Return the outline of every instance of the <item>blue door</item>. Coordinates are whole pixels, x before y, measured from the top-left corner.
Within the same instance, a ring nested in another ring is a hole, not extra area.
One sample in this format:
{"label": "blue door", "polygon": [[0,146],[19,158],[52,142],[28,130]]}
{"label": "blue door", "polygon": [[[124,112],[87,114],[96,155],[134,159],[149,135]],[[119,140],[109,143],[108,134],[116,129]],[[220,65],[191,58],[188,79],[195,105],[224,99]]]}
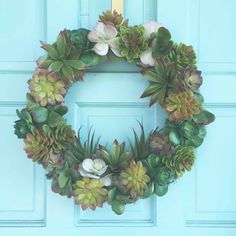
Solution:
{"label": "blue door", "polygon": [[[194,45],[198,58],[199,68],[203,71],[204,81],[202,88],[207,109],[216,114],[216,120],[208,129],[208,134],[203,145],[198,149],[196,165],[192,171],[170,187],[168,194],[163,198],[154,197],[128,206],[125,213],[121,216],[114,215],[107,206],[94,212],[89,210],[83,211],[73,204],[73,200],[65,198],[51,192],[50,183],[45,179],[43,170],[28,160],[23,150],[23,143],[13,135],[13,124],[16,119],[15,110],[24,107],[27,82],[34,70],[36,58],[44,53],[39,49],[39,40],[54,42],[58,32],[64,28],[75,29],[80,27],[93,28],[101,12],[111,8],[111,0],[0,0],[0,152],[1,167],[0,178],[0,236],[84,235],[89,236],[112,235],[116,236],[141,235],[181,236],[236,236],[236,192],[235,188],[236,170],[236,151],[235,146],[236,124],[236,32],[234,24],[236,20],[236,0],[124,0],[124,16],[130,19],[130,25],[143,23],[153,19],[161,22],[169,28],[175,40]],[[83,124],[82,135],[86,135],[90,126],[94,127],[97,135],[102,135],[102,144],[117,137],[119,141],[125,141],[131,136],[132,128],[138,129],[137,119],[142,121],[147,132],[157,126],[162,127],[166,114],[157,106],[148,108],[148,100],[138,98],[147,85],[134,65],[108,63],[94,69],[85,75],[85,82],[79,82],[71,88],[65,102],[69,106],[68,121],[76,130]]]}

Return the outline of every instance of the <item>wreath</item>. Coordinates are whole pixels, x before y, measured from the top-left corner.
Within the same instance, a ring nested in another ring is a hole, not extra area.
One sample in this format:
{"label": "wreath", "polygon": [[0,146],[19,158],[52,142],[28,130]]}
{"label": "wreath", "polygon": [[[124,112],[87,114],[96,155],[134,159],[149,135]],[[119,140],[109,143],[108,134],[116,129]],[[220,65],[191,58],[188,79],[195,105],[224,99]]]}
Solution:
{"label": "wreath", "polygon": [[[126,204],[155,195],[162,196],[166,194],[169,184],[174,182],[186,172],[191,170],[195,160],[195,149],[201,145],[206,134],[205,126],[214,121],[214,115],[203,108],[203,98],[199,91],[202,81],[201,71],[197,70],[196,57],[193,48],[182,43],[178,44],[172,41],[170,32],[162,24],[152,21],[142,25],[128,26],[128,20],[123,20],[122,15],[116,12],[106,11],[99,17],[99,21],[92,31],[83,28],[74,30],[64,30],[59,34],[55,43],[49,44],[41,41],[42,47],[47,54],[37,60],[37,67],[32,77],[28,82],[29,88],[27,95],[27,106],[17,113],[19,120],[15,121],[15,133],[20,139],[24,139],[25,150],[29,159],[42,165],[47,172],[46,177],[52,180],[52,191],[68,197],[74,197],[75,203],[81,205],[82,209],[90,208],[94,210],[107,202],[116,214],[123,214]],[[150,106],[158,102],[168,115],[163,129],[153,129],[149,135],[145,135],[144,128],[140,122],[140,135],[134,130],[134,143],[130,142],[127,149],[125,142],[121,143],[115,140],[110,149],[100,144],[90,129],[86,142],[81,142],[80,131],[77,136],[71,126],[67,124],[64,116],[68,110],[63,101],[68,89],[74,82],[83,80],[84,73],[92,67],[108,60],[116,60],[120,58],[139,67],[149,85],[140,98],[150,97]]]}

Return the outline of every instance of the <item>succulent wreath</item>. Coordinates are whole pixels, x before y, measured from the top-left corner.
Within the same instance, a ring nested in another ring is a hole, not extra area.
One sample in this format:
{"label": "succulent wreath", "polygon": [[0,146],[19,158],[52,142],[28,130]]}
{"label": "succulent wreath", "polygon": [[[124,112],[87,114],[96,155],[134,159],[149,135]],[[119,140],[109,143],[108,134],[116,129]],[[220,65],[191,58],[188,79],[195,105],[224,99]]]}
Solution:
{"label": "succulent wreath", "polygon": [[[170,32],[162,24],[152,21],[142,25],[128,26],[128,20],[123,20],[122,15],[116,12],[106,11],[99,18],[98,22],[92,31],[83,28],[74,30],[64,30],[59,34],[55,43],[49,44],[41,41],[42,47],[47,54],[37,60],[37,67],[32,77],[28,82],[29,86],[29,93],[27,93],[27,106],[17,113],[19,120],[15,121],[15,133],[20,139],[24,139],[25,149],[29,159],[40,164],[47,170],[47,178],[52,180],[52,191],[66,196],[75,198],[75,203],[81,205],[82,209],[90,208],[94,210],[107,202],[116,214],[122,214],[125,209],[125,205],[149,197],[154,194],[161,196],[165,195],[168,190],[168,186],[182,176],[186,171],[190,171],[195,161],[195,149],[201,145],[206,134],[205,126],[214,121],[214,115],[203,108],[203,98],[199,91],[202,81],[201,71],[197,70],[195,54],[192,47],[182,43],[178,44],[172,41]],[[74,82],[83,80],[83,74],[92,67],[108,60],[115,60],[122,57],[129,63],[135,63],[140,69],[145,78],[150,84],[140,97],[150,97],[150,106],[158,102],[168,115],[165,125],[161,130],[155,129],[146,137],[143,126],[140,122],[141,133],[140,137],[134,130],[134,143],[130,143],[127,150],[124,142],[120,143],[115,139],[110,149],[99,144],[99,139],[95,139],[94,132],[90,130],[86,141],[82,143],[79,131],[77,136],[64,117],[68,110],[63,101],[68,89]]]}

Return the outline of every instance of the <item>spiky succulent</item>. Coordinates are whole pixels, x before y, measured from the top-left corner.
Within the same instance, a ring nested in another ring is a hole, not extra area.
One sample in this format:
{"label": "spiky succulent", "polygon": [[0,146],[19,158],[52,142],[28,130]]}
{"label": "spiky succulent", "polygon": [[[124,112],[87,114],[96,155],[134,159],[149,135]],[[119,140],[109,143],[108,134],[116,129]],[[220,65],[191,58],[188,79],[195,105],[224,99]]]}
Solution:
{"label": "spiky succulent", "polygon": [[101,158],[106,162],[111,170],[115,172],[128,165],[131,159],[133,154],[131,152],[127,152],[125,149],[125,144],[124,142],[120,144],[119,144],[117,140],[115,140],[112,145],[111,152],[107,150],[104,146],[100,145],[99,146],[99,150]]}
{"label": "spiky succulent", "polygon": [[107,12],[103,12],[103,14],[99,16],[100,21],[104,23],[106,25],[110,25],[114,26],[118,31],[121,26],[126,26],[127,28],[128,24],[128,20],[123,21],[123,19],[122,14],[119,14],[115,9],[113,12],[109,10],[105,11]]}
{"label": "spiky succulent", "polygon": [[182,71],[186,69],[189,66],[195,66],[196,64],[196,55],[194,51],[192,46],[188,46],[182,43],[178,44],[174,44],[171,49],[168,55],[166,56],[165,61],[169,63],[172,62],[174,62],[178,71]]}
{"label": "spiky succulent", "polygon": [[39,70],[41,71],[37,71],[33,76],[32,79],[28,81],[29,86],[31,93],[31,94],[34,98],[36,102],[39,102],[41,106],[45,106],[49,104],[54,104],[58,102],[62,102],[64,98],[63,96],[64,96],[66,92],[64,83],[56,78],[55,75],[49,74],[48,73],[48,72],[44,70]]}
{"label": "spiky succulent", "polygon": [[53,138],[46,135],[36,130],[35,133],[35,135],[30,134],[32,133],[27,134],[26,138],[24,140],[25,146],[25,150],[28,156],[31,160],[35,162],[42,163],[46,162],[49,158],[51,154],[51,146],[53,142]]}
{"label": "spiky succulent", "polygon": [[162,156],[160,157],[166,156],[171,157],[173,154],[175,150],[174,146],[171,143],[167,134],[161,133],[156,130],[151,134],[149,142],[149,146],[151,153],[153,153]]}
{"label": "spiky succulent", "polygon": [[104,183],[101,181],[97,179],[91,179],[87,177],[84,177],[83,180],[76,181],[76,182],[73,186],[74,191],[74,195],[76,204],[80,204],[83,210],[89,208],[95,211],[96,207],[102,207],[104,202],[106,201],[107,195],[107,191],[104,187]]}
{"label": "spiky succulent", "polygon": [[169,117],[170,121],[180,122],[181,121],[186,120],[190,120],[192,119],[194,114],[196,114],[200,113],[200,109],[198,101],[194,98],[192,93],[190,92],[180,92],[176,94],[171,94],[166,98],[165,102],[164,107],[169,114]]}
{"label": "spiky succulent", "polygon": [[43,42],[41,42],[42,46],[41,47],[48,52],[47,57],[42,57],[38,59],[37,63],[39,68],[47,69],[51,73],[56,73],[59,78],[63,80],[66,86],[70,85],[71,82],[75,80],[82,79],[83,71],[88,68],[80,59],[81,51],[78,49],[72,46],[72,42],[68,38],[68,34],[67,30],[65,30],[60,32],[55,43],[51,45]]}
{"label": "spiky succulent", "polygon": [[144,76],[149,82],[149,86],[144,92],[141,96],[141,98],[147,97],[151,96],[150,102],[150,106],[157,102],[158,101],[163,101],[170,91],[172,91],[175,86],[176,88],[178,80],[177,79],[177,75],[174,68],[172,64],[165,65],[165,64],[160,62],[156,64],[154,68],[148,69],[144,71]]}
{"label": "spiky succulent", "polygon": [[121,172],[119,181],[120,181],[121,188],[125,191],[123,192],[129,192],[130,196],[134,199],[137,199],[138,197],[142,197],[147,187],[148,182],[150,181],[150,177],[146,174],[146,168],[143,166],[141,161],[139,161],[136,163],[135,161],[131,161],[129,166],[127,167]]}
{"label": "spiky succulent", "polygon": [[135,130],[133,130],[134,138],[134,145],[130,142],[131,149],[134,156],[134,158],[136,161],[140,160],[144,160],[149,154],[149,139],[150,135],[148,135],[147,139],[145,136],[144,128],[142,124],[140,122],[139,124],[141,129],[141,133],[139,138]]}
{"label": "spiky succulent", "polygon": [[200,87],[202,83],[202,80],[201,71],[198,70],[194,67],[190,67],[192,66],[188,67],[187,67],[183,74],[183,79],[182,81],[184,89],[187,91],[197,92]]}
{"label": "spiky succulent", "polygon": [[148,48],[148,41],[144,35],[144,27],[141,25],[136,25],[138,26],[128,27],[122,26],[120,29],[120,35],[118,43],[118,47],[122,56],[126,58],[128,62],[132,62],[140,57],[143,52]]}
{"label": "spiky succulent", "polygon": [[174,173],[177,178],[182,176],[183,175],[185,171],[190,171],[194,163],[195,159],[195,157],[194,148],[190,146],[188,147],[183,147],[179,145],[179,146],[176,147],[176,151],[173,157],[172,158],[168,158],[168,157],[163,158],[163,162],[169,170],[170,170]]}

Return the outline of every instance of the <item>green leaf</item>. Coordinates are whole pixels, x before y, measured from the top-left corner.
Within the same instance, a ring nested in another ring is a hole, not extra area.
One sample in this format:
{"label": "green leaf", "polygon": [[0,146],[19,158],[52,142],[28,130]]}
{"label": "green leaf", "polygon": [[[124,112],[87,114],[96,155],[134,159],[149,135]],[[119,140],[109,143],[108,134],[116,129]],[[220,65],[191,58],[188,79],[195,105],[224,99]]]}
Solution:
{"label": "green leaf", "polygon": [[169,138],[172,143],[176,145],[181,144],[181,138],[178,133],[177,131],[173,130],[171,130],[169,134]]}
{"label": "green leaf", "polygon": [[48,117],[48,109],[44,107],[40,107],[40,106],[34,109],[33,110],[32,112],[33,120],[38,123],[42,123],[46,121]]}
{"label": "green leaf", "polygon": [[153,194],[154,190],[154,183],[152,182],[148,184],[148,188],[146,189],[144,193],[143,198],[148,198]]}
{"label": "green leaf", "polygon": [[211,113],[211,112],[204,110],[202,111],[198,114],[193,116],[193,117],[194,122],[198,123],[196,124],[207,125],[211,123],[215,120],[215,118],[214,114]]}
{"label": "green leaf", "polygon": [[120,201],[115,200],[113,201],[112,202],[111,206],[113,211],[118,215],[119,215],[123,214],[125,209],[125,205]]}
{"label": "green leaf", "polygon": [[60,61],[56,61],[54,62],[50,65],[48,69],[49,69],[50,72],[56,72],[60,71],[63,65],[64,64]]}
{"label": "green leaf", "polygon": [[105,58],[98,55],[93,52],[89,52],[91,53],[87,53],[83,55],[81,55],[80,60],[85,64],[91,67],[103,62],[104,60],[105,62]]}
{"label": "green leaf", "polygon": [[69,178],[65,171],[63,171],[59,174],[58,181],[60,188],[64,188],[66,185],[69,179]]}
{"label": "green leaf", "polygon": [[85,63],[79,60],[68,60],[66,61],[65,62],[66,65],[71,67],[77,70],[83,70],[88,68],[88,66],[84,64]]}
{"label": "green leaf", "polygon": [[168,184],[166,185],[161,185],[157,183],[155,183],[155,192],[159,197],[163,196],[167,193],[168,189]]}
{"label": "green leaf", "polygon": [[114,188],[110,189],[112,190],[109,190],[108,194],[108,198],[109,202],[112,202],[115,198],[117,190],[115,186]]}
{"label": "green leaf", "polygon": [[159,89],[156,85],[155,83],[154,85],[150,85],[143,93],[141,96],[141,98],[147,97],[152,95],[153,94]]}
{"label": "green leaf", "polygon": [[64,116],[68,111],[68,107],[66,106],[60,105],[56,105],[58,106],[55,106],[53,110],[55,110],[53,111],[61,115],[62,116]]}
{"label": "green leaf", "polygon": [[56,127],[63,119],[61,115],[54,111],[52,111],[49,113],[48,120],[47,122],[50,127]]}
{"label": "green leaf", "polygon": [[61,34],[58,35],[56,43],[60,56],[63,57],[65,56],[67,44],[66,43],[66,30],[63,31],[59,33]]}
{"label": "green leaf", "polygon": [[53,45],[52,45],[45,43],[42,42],[41,41],[42,45],[41,47],[48,52],[49,57],[53,58],[55,60],[59,58],[59,56],[58,52]]}

